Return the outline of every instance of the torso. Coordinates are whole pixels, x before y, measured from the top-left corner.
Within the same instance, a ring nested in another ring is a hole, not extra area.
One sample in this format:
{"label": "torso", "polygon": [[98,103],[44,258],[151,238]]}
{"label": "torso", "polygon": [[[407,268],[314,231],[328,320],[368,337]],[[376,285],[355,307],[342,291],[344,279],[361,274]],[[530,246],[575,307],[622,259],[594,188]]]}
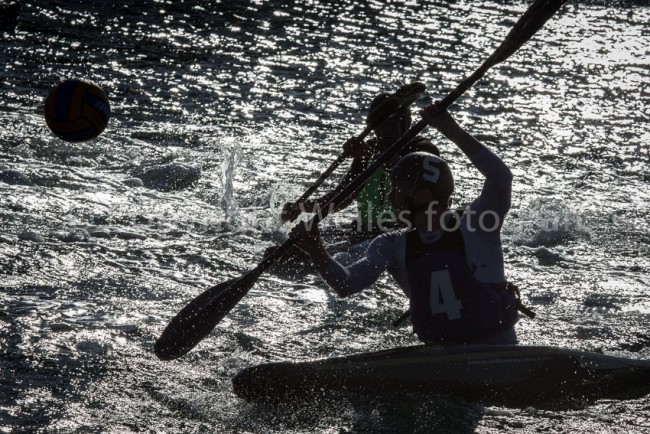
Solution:
{"label": "torso", "polygon": [[386,172],[383,168],[377,170],[366,182],[357,196],[357,218],[359,223],[363,227],[371,228],[381,226],[380,223],[395,221],[395,214],[392,208],[388,202],[388,198],[390,191],[390,182]]}
{"label": "torso", "polygon": [[506,291],[505,281],[498,283],[488,283],[477,281],[466,258],[464,241],[460,229],[445,231],[433,242],[426,243],[418,231],[413,229],[405,234],[405,269],[410,291],[410,307],[414,331],[422,341],[443,344],[469,343],[488,337],[512,327],[516,319],[516,301],[513,294]]}
{"label": "torso", "polygon": [[[505,281],[503,254],[500,242],[494,243],[487,242],[475,231],[471,231],[471,226],[467,222],[466,213],[460,219],[460,227],[465,253],[465,260],[474,277],[480,282],[487,283],[500,283]],[[387,269],[397,282],[406,295],[410,297],[411,290],[406,273],[406,230],[401,229],[381,235],[380,247],[381,255],[385,255],[387,259]],[[438,240],[444,232],[440,229],[432,232],[421,231],[420,235],[424,242],[432,243]]]}

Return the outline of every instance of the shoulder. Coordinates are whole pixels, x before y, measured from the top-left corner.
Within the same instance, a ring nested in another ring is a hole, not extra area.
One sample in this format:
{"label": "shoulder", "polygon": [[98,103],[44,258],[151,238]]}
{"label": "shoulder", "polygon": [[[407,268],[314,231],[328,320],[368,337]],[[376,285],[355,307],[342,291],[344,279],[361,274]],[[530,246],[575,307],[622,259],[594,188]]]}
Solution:
{"label": "shoulder", "polygon": [[473,202],[466,208],[466,212],[461,216],[459,228],[466,248],[468,252],[487,248],[491,249],[495,246],[501,247],[501,231],[503,224],[503,217],[497,214],[494,210],[478,208]]}
{"label": "shoulder", "polygon": [[405,237],[407,230],[405,229],[394,229],[396,230],[391,230],[383,233],[375,238],[374,238],[373,242],[380,242],[387,243],[394,242]]}
{"label": "shoulder", "polygon": [[368,248],[368,255],[379,255],[383,257],[393,257],[399,250],[400,246],[402,246],[405,241],[406,234],[406,230],[402,229],[387,232],[380,235],[373,239]]}

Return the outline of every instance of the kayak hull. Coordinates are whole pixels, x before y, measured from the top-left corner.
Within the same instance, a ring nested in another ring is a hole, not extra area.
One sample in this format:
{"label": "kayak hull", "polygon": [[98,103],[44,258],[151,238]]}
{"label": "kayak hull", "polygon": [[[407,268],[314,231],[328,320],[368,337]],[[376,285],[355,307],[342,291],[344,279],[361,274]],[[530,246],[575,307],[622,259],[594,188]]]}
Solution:
{"label": "kayak hull", "polygon": [[349,396],[377,398],[404,396],[412,393],[425,395],[440,394],[458,396],[473,402],[512,407],[564,407],[604,398],[623,399],[640,397],[650,392],[650,361],[628,359],[587,352],[543,346],[465,346],[451,349],[422,345],[377,352],[303,362],[282,362],[265,364],[242,370],[233,380],[234,391],[241,398],[253,401],[278,401],[310,399],[343,393]]}

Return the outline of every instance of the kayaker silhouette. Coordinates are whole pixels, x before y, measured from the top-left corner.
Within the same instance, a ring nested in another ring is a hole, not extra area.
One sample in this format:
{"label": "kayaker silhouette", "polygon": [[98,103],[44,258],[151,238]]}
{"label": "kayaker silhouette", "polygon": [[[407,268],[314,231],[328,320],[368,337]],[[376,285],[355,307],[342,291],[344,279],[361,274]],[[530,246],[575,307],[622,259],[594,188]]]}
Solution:
{"label": "kayaker silhouette", "polygon": [[[344,144],[343,151],[352,157],[352,162],[349,170],[343,177],[335,189],[317,199],[307,200],[301,204],[291,202],[284,204],[281,216],[282,221],[293,221],[303,212],[316,212],[333,198],[364,170],[377,156],[401,137],[411,126],[411,110],[408,107],[388,118],[374,129],[375,138],[364,142],[351,139]],[[358,207],[357,220],[351,225],[359,231],[374,231],[395,227],[396,216],[388,200],[388,196],[390,192],[390,182],[388,178],[388,172],[394,163],[402,156],[414,151],[425,151],[439,155],[438,148],[429,140],[421,136],[417,136],[407,144],[397,157],[386,163],[383,168],[377,170],[355,193],[351,195],[343,202],[336,205],[334,210],[338,211],[348,207],[356,198]],[[389,93],[380,93],[371,102],[368,112],[370,113],[389,97]]]}
{"label": "kayaker silhouette", "polygon": [[452,211],[449,207],[454,187],[454,178],[447,162],[432,153],[414,152],[402,157],[392,169],[389,176],[392,188],[389,200],[406,228],[382,234],[371,242],[364,257],[346,268],[328,254],[321,240],[317,226],[298,225],[292,232],[299,247],[308,253],[321,276],[339,296],[346,297],[371,286],[384,271],[388,271],[410,300],[413,330],[423,342],[447,345],[475,343],[488,344],[516,344],[517,338],[514,328],[517,318],[518,297],[506,282],[500,230],[511,203],[512,173],[502,160],[460,126],[446,110],[438,114],[426,110],[421,113],[424,119],[458,147],[485,178],[481,193],[461,212]]}

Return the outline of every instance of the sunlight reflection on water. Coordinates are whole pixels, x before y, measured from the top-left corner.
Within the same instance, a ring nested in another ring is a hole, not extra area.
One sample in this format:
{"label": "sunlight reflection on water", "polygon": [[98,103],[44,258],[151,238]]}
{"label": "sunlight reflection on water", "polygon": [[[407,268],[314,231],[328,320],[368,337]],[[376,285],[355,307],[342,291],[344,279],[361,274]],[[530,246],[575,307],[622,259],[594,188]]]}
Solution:
{"label": "sunlight reflection on water", "polygon": [[[344,140],[363,131],[366,107],[374,95],[417,80],[428,84],[428,94],[417,107],[442,97],[487,57],[525,7],[522,2],[322,3],[145,1],[135,4],[96,1],[84,9],[72,0],[46,4],[24,1],[17,32],[1,36],[4,63],[0,117],[1,170],[15,169],[29,178],[31,185],[1,184],[0,266],[4,275],[0,300],[1,426],[24,430],[189,431],[320,432],[353,429],[387,433],[402,421],[442,431],[505,430],[518,423],[532,429],[574,429],[578,432],[608,431],[613,425],[637,428],[648,412],[647,398],[620,404],[605,402],[580,412],[507,411],[509,415],[451,400],[425,404],[412,415],[367,413],[344,404],[315,416],[307,411],[297,415],[243,404],[233,396],[229,379],[241,368],[272,359],[303,359],[414,344],[407,326],[396,330],[389,325],[408,305],[389,278],[382,278],[374,289],[347,300],[336,299],[312,273],[299,270],[295,277],[266,274],[209,338],[187,356],[173,363],[157,362],[150,348],[169,318],[204,288],[238,275],[258,263],[266,249],[285,237],[289,226],[280,227],[275,218],[283,202],[296,199],[339,153]],[[648,164],[650,160],[648,27],[650,8],[639,6],[600,6],[574,1],[511,59],[495,68],[452,108],[458,120],[507,161],[515,174],[513,208],[504,228],[508,274],[524,288],[524,298],[538,314],[538,319],[518,324],[521,342],[591,349],[637,358],[649,358],[647,279],[650,263]],[[53,138],[42,121],[41,104],[51,84],[68,75],[92,77],[108,91],[114,115],[107,132],[91,143],[68,145]],[[124,181],[145,170],[173,163],[200,164],[203,173],[192,187],[168,192],[129,186]],[[463,184],[456,201],[465,204],[479,191],[482,181],[459,152],[430,131],[424,133],[439,143]],[[349,223],[355,210],[346,210],[329,220]],[[336,175],[323,188],[334,186]]]}

